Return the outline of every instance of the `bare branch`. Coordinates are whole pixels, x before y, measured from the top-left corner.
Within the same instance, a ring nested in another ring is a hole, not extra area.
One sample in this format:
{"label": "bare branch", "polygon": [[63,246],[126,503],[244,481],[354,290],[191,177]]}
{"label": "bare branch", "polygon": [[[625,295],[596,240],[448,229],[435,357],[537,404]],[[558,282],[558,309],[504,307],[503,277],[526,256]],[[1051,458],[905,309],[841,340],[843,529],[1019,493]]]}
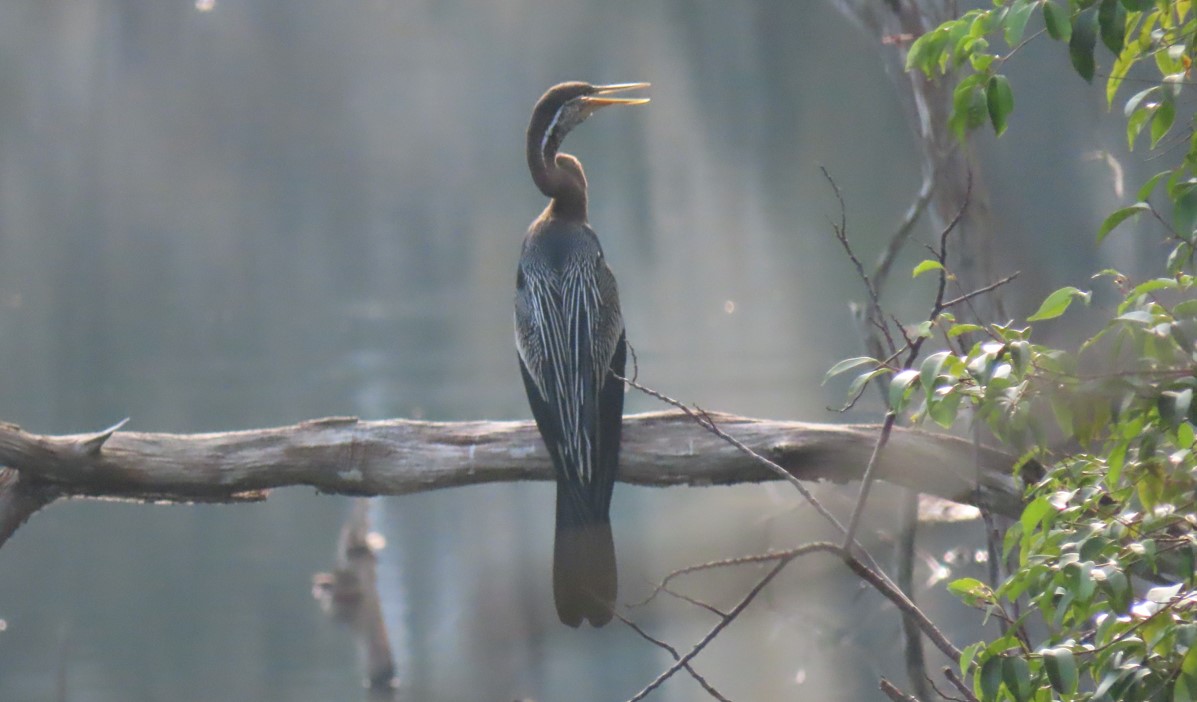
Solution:
{"label": "bare branch", "polygon": [[1016,279],[1020,274],[1020,272],[1016,272],[990,284],[977,289],[942,303],[942,307],[945,309],[949,308],[978,296],[992,291]]}
{"label": "bare branch", "polygon": [[[33,512],[61,495],[180,502],[238,502],[264,499],[269,489],[298,485],[311,486],[322,492],[355,495],[391,495],[488,482],[552,479],[551,466],[536,429],[530,421],[486,422],[360,421],[354,418],[328,418],[277,428],[205,434],[168,434],[119,431],[111,435],[97,456],[76,450],[82,436],[52,436],[29,433],[13,425],[0,424],[0,464],[21,472],[20,480],[11,472],[0,481],[0,528],[0,537],[6,537]],[[620,480],[639,485],[722,485],[773,480],[782,476],[718,437],[700,429],[682,412],[661,412],[625,417]],[[707,416],[738,436],[737,442],[770,459],[785,474],[804,481],[822,480],[840,483],[859,479],[878,426],[770,421],[712,413]],[[974,503],[970,443],[954,437],[904,429],[897,430],[877,470],[880,479],[951,500]],[[988,448],[981,453],[984,498],[993,510],[1017,517],[1023,500],[1010,473],[1016,458]]]}
{"label": "bare branch", "polygon": [[61,494],[52,485],[31,476],[25,476],[13,469],[0,467],[0,545],[6,542],[17,529],[35,513],[58,498]]}
{"label": "bare branch", "polygon": [[969,702],[979,702],[978,698],[974,695],[972,691],[960,678],[954,669],[946,666],[943,670],[945,676],[954,687],[963,695],[963,699]]}
{"label": "bare branch", "polygon": [[854,544],[855,537],[874,479],[874,473],[883,449],[887,443],[895,424],[896,414],[891,411],[886,414],[880,433],[874,443],[872,453],[866,465],[856,503],[850,518],[849,525],[844,538],[844,547],[849,548]]}
{"label": "bare branch", "polygon": [[752,602],[776,575],[798,554],[778,561],[756,584],[742,600],[723,618],[686,654],[634,696],[629,698],[628,702],[636,702],[644,698],[679,670],[686,666],[695,657],[712,641],[716,638],[721,631],[739,616]]}
{"label": "bare branch", "polygon": [[[630,628],[636,633],[650,643],[665,650],[673,657],[675,661],[680,660],[681,656],[673,646],[650,635],[634,622],[618,612],[613,612],[614,616]],[[715,688],[687,662],[684,667],[694,680],[712,697],[722,702],[732,702]]]}
{"label": "bare branch", "polygon": [[791,562],[800,556],[817,552],[835,554],[856,574],[893,603],[905,617],[911,619],[936,647],[951,660],[960,662],[961,653],[916,605],[880,573],[868,567],[845,548],[831,542],[812,542],[784,551],[707,563],[672,572],[662,583],[658,591],[664,588],[670,580],[685,573],[692,573],[713,568],[758,563],[773,562],[773,566],[734,607],[683,656],[628,701],[635,702],[643,698],[684,667],[718,636],[720,632],[739,616],[771,581]]}
{"label": "bare branch", "polygon": [[114,433],[124,427],[128,422],[130,418],[126,418],[112,426],[90,437],[82,439],[79,443],[79,449],[87,454],[94,456],[98,456],[103,446]]}
{"label": "bare branch", "polygon": [[934,192],[936,164],[931,164],[930,169],[925,173],[919,193],[909,207],[897,229],[890,238],[885,251],[879,259],[873,273],[873,280],[879,294],[883,288],[888,278],[891,267],[912,233],[915,225],[931,200]]}
{"label": "bare branch", "polygon": [[894,702],[919,702],[918,698],[904,693],[886,678],[880,678],[879,687],[888,698]]}
{"label": "bare branch", "polygon": [[814,496],[801,482],[798,478],[781,466],[756,452],[722,430],[715,421],[711,414],[700,408],[692,409],[679,401],[631,380],[615,375],[617,379],[640,391],[675,407],[683,412],[702,427],[773,471],[778,477],[791,483],[805,499],[815,507],[816,511],[840,531],[845,531],[839,522]]}
{"label": "bare branch", "polygon": [[840,215],[839,224],[832,224],[835,235],[857,272],[858,276],[866,287],[871,306],[875,307],[879,305],[878,293],[865,270],[863,265],[856,255],[847,239],[846,208],[842,194],[836,182],[825,167],[820,166],[820,170],[832,189],[839,206]]}
{"label": "bare branch", "polygon": [[[815,508],[816,512],[841,533],[846,535],[846,543],[851,546],[855,546],[875,570],[882,573],[881,568],[867,551],[854,538],[850,530],[846,529],[837,519],[801,482],[782,466],[767,458],[726,432],[722,430],[711,414],[700,408],[691,408],[677,400],[639,384],[625,380],[628,384],[643,392],[663,401],[681,410],[694,420],[697,424],[791,483],[805,500]],[[875,461],[876,455],[870,461],[870,466]],[[882,435],[889,435],[884,429]]]}
{"label": "bare branch", "polygon": [[[912,491],[906,491],[902,499],[901,522],[895,557],[897,562],[895,579],[899,587],[913,603],[915,599],[914,570],[918,524],[919,494]],[[904,644],[904,655],[907,677],[916,697],[923,699],[931,699],[925,664],[925,655],[919,630],[909,618],[902,618],[902,625]]]}
{"label": "bare branch", "polygon": [[[881,453],[888,441],[894,427],[896,415],[892,410],[887,413],[862,479],[857,501],[852,513],[844,542],[845,549],[851,547],[874,480],[874,471]],[[939,234],[939,247],[934,253],[938,261],[943,265],[947,259],[948,247],[948,239],[959,223],[968,208],[972,185],[971,171],[963,199],[956,213]],[[931,312],[928,317],[931,322],[935,321],[944,310],[944,299],[947,283],[947,270],[941,267],[939,271],[937,290]],[[913,340],[907,339],[907,345],[909,349],[904,367],[911,368],[920,354],[921,348],[927,337],[921,336]]]}

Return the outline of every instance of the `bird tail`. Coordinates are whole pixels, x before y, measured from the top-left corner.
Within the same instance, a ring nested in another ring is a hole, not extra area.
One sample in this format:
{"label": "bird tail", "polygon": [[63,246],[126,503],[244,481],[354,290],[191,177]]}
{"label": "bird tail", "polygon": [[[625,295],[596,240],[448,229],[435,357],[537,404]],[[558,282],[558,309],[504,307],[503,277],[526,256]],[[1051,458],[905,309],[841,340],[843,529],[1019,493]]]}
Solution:
{"label": "bird tail", "polygon": [[558,490],[553,572],[554,599],[560,620],[571,627],[578,627],[584,619],[592,625],[599,628],[611,620],[617,592],[617,575],[613,537],[607,514],[596,514],[577,497],[572,485],[559,483]]}

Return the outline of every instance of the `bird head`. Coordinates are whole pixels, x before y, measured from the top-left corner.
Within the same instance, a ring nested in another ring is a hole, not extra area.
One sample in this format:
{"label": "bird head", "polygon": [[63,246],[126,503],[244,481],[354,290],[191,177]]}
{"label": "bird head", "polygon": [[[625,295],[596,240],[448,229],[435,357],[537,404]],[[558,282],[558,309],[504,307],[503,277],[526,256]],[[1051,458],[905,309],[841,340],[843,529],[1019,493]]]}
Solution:
{"label": "bird head", "polygon": [[649,87],[649,82],[602,85],[594,85],[583,82],[567,82],[553,86],[540,98],[535,107],[528,132],[529,147],[533,147],[543,162],[547,164],[552,162],[561,144],[568,133],[600,108],[612,105],[636,105],[650,102],[648,97],[618,97],[616,93]]}

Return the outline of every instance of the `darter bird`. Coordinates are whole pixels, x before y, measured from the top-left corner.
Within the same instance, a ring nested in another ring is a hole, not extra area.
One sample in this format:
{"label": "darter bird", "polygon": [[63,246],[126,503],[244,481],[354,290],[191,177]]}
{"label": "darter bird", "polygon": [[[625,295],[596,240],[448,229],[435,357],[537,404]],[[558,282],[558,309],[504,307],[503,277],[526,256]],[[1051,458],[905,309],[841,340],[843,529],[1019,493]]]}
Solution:
{"label": "darter bird", "polygon": [[533,181],[550,202],[525,235],[518,267],[515,302],[516,344],[526,391],[535,421],[554,465],[557,489],[553,576],[554,599],[561,622],[576,628],[586,619],[596,628],[610,621],[617,592],[615,553],[609,518],[609,506],[618,469],[624,388],[614,376],[625,373],[626,343],[615,278],[604,259],[601,244],[587,220],[587,182],[579,159],[558,151],[567,133],[604,106],[644,104],[649,99],[614,97],[615,93],[647,87],[647,83],[604,85],[570,82],[553,86],[536,103],[527,132],[527,158]]}

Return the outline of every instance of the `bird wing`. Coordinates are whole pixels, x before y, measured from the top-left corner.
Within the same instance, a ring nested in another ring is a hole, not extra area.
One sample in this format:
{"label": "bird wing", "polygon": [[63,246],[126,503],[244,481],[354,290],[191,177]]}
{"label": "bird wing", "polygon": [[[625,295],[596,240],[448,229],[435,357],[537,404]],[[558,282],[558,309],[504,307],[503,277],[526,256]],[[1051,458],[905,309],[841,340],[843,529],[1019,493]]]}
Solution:
{"label": "bird wing", "polygon": [[[618,423],[622,414],[622,386],[619,382],[618,407],[612,407],[614,393],[606,388],[616,355],[622,372],[623,329],[613,275],[600,258],[586,258],[550,272],[542,269],[524,275],[516,306],[516,340],[529,399],[538,427],[551,453],[560,478],[583,489],[597,481],[606,487],[612,483],[618,455]],[[581,489],[579,493],[593,497],[583,501],[595,508],[606,507],[610,490]]]}

